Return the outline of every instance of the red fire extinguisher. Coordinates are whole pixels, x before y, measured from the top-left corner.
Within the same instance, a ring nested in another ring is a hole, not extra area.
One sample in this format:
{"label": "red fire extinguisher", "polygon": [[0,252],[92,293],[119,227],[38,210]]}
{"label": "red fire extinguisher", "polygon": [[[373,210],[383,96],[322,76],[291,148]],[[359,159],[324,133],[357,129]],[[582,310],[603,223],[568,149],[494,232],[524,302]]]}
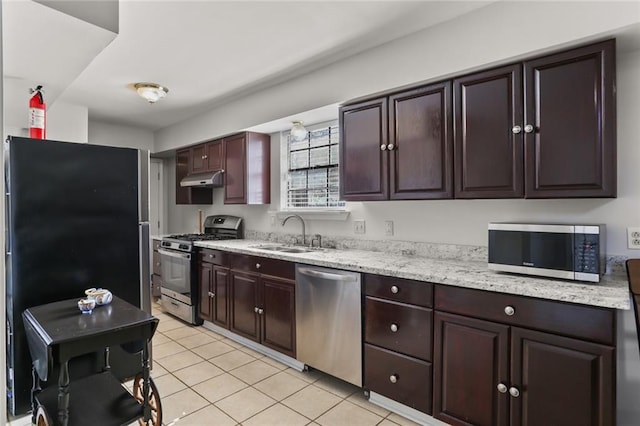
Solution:
{"label": "red fire extinguisher", "polygon": [[46,139],[46,105],[43,98],[43,86],[39,85],[34,89],[30,89],[30,93],[34,95],[29,100],[29,130],[31,138],[40,139]]}

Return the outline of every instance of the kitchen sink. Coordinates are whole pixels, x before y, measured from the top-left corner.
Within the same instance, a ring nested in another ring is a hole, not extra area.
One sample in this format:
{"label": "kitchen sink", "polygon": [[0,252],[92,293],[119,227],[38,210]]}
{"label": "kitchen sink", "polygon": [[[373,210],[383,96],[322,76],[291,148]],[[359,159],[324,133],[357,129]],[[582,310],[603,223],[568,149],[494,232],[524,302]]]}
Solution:
{"label": "kitchen sink", "polygon": [[297,247],[293,246],[273,245],[261,245],[252,247],[261,250],[273,251],[287,253],[305,253],[317,251],[322,250],[317,248]]}

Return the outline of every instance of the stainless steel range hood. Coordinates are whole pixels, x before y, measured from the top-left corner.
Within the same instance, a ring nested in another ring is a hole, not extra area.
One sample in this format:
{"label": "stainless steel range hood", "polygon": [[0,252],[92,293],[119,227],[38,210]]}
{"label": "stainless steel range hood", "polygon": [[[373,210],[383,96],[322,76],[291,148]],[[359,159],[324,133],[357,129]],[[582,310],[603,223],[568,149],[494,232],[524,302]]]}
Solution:
{"label": "stainless steel range hood", "polygon": [[189,175],[184,178],[180,181],[180,187],[223,187],[223,176],[224,170],[218,170],[220,171],[213,172],[201,173]]}

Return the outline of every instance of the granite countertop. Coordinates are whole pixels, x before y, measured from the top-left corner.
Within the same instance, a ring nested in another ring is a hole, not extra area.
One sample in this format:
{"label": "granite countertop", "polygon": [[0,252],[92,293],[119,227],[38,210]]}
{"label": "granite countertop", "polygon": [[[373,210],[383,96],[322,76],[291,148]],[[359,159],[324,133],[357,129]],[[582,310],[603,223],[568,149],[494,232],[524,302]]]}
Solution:
{"label": "granite countertop", "polygon": [[447,260],[374,251],[325,249],[304,253],[286,253],[263,250],[257,247],[264,245],[274,245],[266,241],[256,240],[225,240],[196,242],[196,246],[290,261],[312,265],[418,280],[447,285],[535,297],[545,299],[618,309],[630,309],[630,299],[626,277],[605,275],[600,282],[592,284],[524,276],[497,272],[488,270],[486,262]]}

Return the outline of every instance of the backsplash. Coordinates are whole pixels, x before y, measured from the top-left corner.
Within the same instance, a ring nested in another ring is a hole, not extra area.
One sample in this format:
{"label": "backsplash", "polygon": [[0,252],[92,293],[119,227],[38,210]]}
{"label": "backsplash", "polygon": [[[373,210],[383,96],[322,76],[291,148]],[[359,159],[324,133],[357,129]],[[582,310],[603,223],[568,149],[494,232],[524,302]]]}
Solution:
{"label": "backsplash", "polygon": [[[362,250],[377,252],[383,252],[436,259],[447,260],[486,262],[488,254],[486,246],[478,246],[434,243],[392,240],[370,240],[322,235],[322,246],[327,248]],[[249,239],[289,244],[295,243],[300,234],[289,234],[273,232],[266,232],[246,229],[244,238]],[[626,270],[625,262],[627,258],[623,256],[606,256],[606,274],[615,275],[626,275]],[[307,238],[309,242],[313,236],[308,234]]]}

